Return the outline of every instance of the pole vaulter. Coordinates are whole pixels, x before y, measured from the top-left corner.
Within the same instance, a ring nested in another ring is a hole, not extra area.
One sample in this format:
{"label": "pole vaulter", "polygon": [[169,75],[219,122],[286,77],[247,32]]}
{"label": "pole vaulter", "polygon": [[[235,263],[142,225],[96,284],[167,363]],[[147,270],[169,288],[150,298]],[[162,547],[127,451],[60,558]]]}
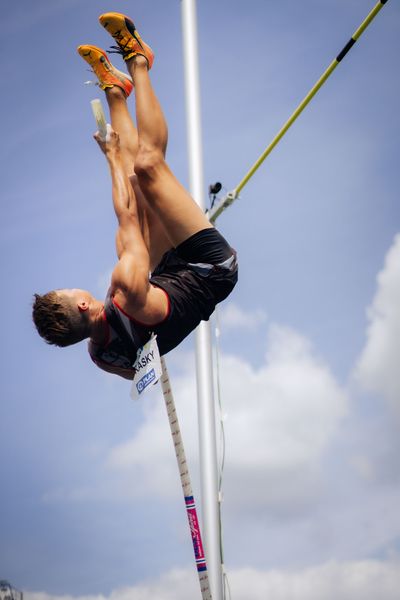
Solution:
{"label": "pole vaulter", "polygon": [[[33,306],[33,319],[40,335],[50,344],[64,347],[89,339],[89,356],[99,368],[133,381],[132,394],[139,394],[158,379],[154,373],[162,374],[159,358],[180,344],[202,320],[208,320],[216,305],[229,295],[237,282],[238,270],[235,251],[209,221],[207,217],[174,175],[165,161],[168,133],[162,110],[152,87],[149,75],[154,59],[153,51],[141,38],[129,16],[111,12],[99,16],[100,24],[114,39],[127,67],[128,75],[113,66],[104,50],[94,45],[80,45],[77,52],[91,67],[105,93],[111,116],[111,125],[106,125],[97,102],[91,105],[100,126],[94,137],[105,157],[111,176],[113,204],[118,223],[116,240],[117,262],[111,276],[110,286],[105,301],[98,300],[88,291],[80,289],[58,289],[42,295],[36,294]],[[128,111],[127,98],[134,90],[136,123]]]}
{"label": "pole vaulter", "polygon": [[[98,86],[105,91],[111,115],[111,125],[107,124],[100,101],[91,101],[99,131],[94,136],[107,160],[112,180],[113,202],[118,222],[117,239],[118,262],[112,274],[110,289],[103,304],[85,290],[55,290],[42,296],[35,294],[33,318],[39,333],[48,343],[64,347],[89,338],[89,353],[95,364],[104,370],[132,380],[132,395],[138,396],[161,377],[161,381],[177,457],[198,570],[203,600],[211,600],[211,591],[215,591],[214,600],[222,599],[219,574],[217,584],[209,586],[207,570],[189,475],[166,366],[162,356],[175,347],[202,321],[208,320],[216,305],[229,295],[237,281],[236,253],[212,225],[225,208],[231,204],[387,1],[380,0],[316,83],[256,162],[235,188],[206,216],[176,179],[165,162],[167,135],[166,125],[148,75],[154,60],[152,49],[142,41],[131,19],[119,13],[107,13],[100,16],[100,22],[117,43],[116,50],[125,58],[128,76],[113,66],[104,50],[92,45],[79,46],[78,53],[90,65],[98,79]],[[126,101],[135,81],[136,109],[136,127],[129,114]],[[193,13],[195,0],[182,0],[182,5],[189,6]],[[221,574],[221,564],[213,560],[213,571]],[[198,351],[210,354],[208,345]],[[208,333],[201,341],[209,343]]]}

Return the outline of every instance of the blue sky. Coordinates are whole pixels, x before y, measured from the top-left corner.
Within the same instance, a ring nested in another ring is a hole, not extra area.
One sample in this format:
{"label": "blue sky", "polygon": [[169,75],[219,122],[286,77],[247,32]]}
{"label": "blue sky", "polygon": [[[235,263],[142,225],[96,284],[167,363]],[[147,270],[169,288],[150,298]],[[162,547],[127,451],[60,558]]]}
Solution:
{"label": "blue sky", "polygon": [[[399,517],[400,325],[399,92],[398,72],[400,7],[392,0],[382,11],[217,225],[240,254],[240,283],[221,309],[221,374],[227,445],[223,514],[226,563],[234,599],[289,598],[394,599],[399,585],[400,522]],[[102,297],[115,260],[113,215],[107,167],[92,137],[94,126],[89,101],[102,95],[96,87],[83,85],[90,76],[75,47],[87,42],[108,48],[111,40],[97,23],[98,14],[114,9],[129,14],[156,54],[152,78],[170,125],[169,165],[187,186],[187,158],[179,1],[157,0],[112,3],[70,0],[22,0],[3,11],[0,59],[4,81],[1,103],[3,142],[1,147],[3,216],[1,230],[3,344],[1,365],[0,446],[0,575],[26,591],[29,600],[91,597],[182,599],[199,595],[173,450],[160,389],[156,389],[141,404],[130,401],[128,384],[99,371],[88,359],[85,344],[66,349],[48,348],[36,334],[30,319],[32,294],[59,287],[83,287]],[[226,190],[232,190],[374,5],[373,0],[279,1],[198,0],[198,8],[205,184],[221,181]],[[197,497],[199,497],[193,343],[191,338],[168,357]]]}

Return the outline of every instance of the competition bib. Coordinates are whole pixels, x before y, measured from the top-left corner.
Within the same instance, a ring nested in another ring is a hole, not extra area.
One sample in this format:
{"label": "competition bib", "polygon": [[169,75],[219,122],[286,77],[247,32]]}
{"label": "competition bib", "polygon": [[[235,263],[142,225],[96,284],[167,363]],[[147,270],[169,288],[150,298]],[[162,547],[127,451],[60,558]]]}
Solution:
{"label": "competition bib", "polygon": [[132,384],[130,395],[135,400],[139,399],[150,386],[156,384],[161,376],[162,370],[159,351],[156,339],[156,335],[153,334],[147,343],[138,351],[136,360],[133,366],[135,373]]}

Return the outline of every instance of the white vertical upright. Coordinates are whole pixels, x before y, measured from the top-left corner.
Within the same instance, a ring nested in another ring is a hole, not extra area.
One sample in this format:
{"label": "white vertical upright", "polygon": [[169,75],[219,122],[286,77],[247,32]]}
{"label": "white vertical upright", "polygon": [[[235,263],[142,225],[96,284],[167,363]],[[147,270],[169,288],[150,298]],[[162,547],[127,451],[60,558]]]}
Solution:
{"label": "white vertical upright", "polygon": [[[198,410],[203,528],[203,536],[210,583],[213,600],[223,600],[222,584],[222,573],[220,549],[220,537],[216,430],[215,407],[213,395],[213,380],[211,334],[210,324],[202,322],[196,331],[196,355]],[[197,203],[204,209],[204,196],[200,104],[200,93],[198,59],[196,7],[196,0],[181,0],[184,55],[186,101],[190,180],[190,191]]]}

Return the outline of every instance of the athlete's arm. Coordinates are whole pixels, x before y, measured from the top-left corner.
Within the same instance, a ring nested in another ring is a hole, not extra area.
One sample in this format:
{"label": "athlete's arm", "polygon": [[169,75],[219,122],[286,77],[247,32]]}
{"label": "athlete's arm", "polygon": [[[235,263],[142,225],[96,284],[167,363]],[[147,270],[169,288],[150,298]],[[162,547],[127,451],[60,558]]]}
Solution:
{"label": "athlete's arm", "polygon": [[166,315],[167,305],[165,295],[161,290],[150,285],[149,280],[150,259],[148,250],[144,241],[140,225],[135,194],[124,168],[120,148],[118,134],[112,130],[109,133],[110,141],[102,142],[96,133],[95,137],[107,159],[110,170],[112,182],[112,193],[114,208],[118,221],[118,227],[116,239],[117,253],[119,260],[113,272],[111,281],[112,293],[119,304],[129,314],[147,323],[158,322]]}

